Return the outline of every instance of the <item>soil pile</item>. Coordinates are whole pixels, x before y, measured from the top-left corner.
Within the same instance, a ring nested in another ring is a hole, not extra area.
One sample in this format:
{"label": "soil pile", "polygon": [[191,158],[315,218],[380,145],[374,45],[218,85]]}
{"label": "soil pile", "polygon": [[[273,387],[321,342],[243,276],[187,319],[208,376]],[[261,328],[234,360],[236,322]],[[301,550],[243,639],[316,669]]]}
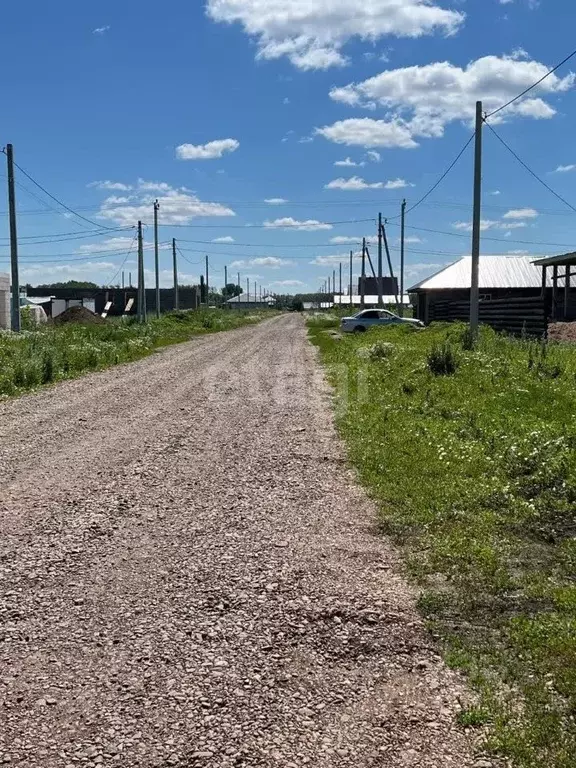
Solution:
{"label": "soil pile", "polygon": [[69,308],[55,318],[55,323],[60,324],[71,323],[94,324],[104,324],[104,319],[87,308],[82,306],[74,306]]}

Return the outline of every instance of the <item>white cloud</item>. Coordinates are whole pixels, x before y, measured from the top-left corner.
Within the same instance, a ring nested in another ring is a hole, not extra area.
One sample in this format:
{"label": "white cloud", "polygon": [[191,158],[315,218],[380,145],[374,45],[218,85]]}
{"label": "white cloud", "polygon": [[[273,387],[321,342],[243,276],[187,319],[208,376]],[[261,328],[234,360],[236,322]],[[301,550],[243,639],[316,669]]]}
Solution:
{"label": "white cloud", "polygon": [[268,198],[270,199],[265,199],[264,202],[270,205],[281,205],[285,204],[289,202],[287,199],[281,198]]}
{"label": "white cloud", "polygon": [[286,56],[299,70],[325,69],[346,64],[347,60],[341,51],[345,44],[354,37],[373,42],[385,36],[416,38],[437,32],[447,34],[455,33],[466,18],[463,13],[443,9],[432,0],[366,0],[362,4],[355,0],[251,0],[207,0],[207,13],[214,21],[228,23],[240,22],[247,34],[258,40],[258,58],[275,59]]}
{"label": "white cloud", "polygon": [[371,150],[366,153],[366,155],[370,161],[376,163],[380,163],[381,161],[381,155],[378,151]]}
{"label": "white cloud", "polygon": [[[344,265],[349,264],[350,256],[348,252],[343,254],[327,255],[318,256],[308,263],[318,266],[337,266],[341,263]],[[357,260],[361,258],[361,251],[353,253],[353,259]]]}
{"label": "white cloud", "polygon": [[[510,230],[520,228],[524,228],[528,226],[525,221],[503,221],[483,219],[480,224],[481,231],[485,231],[491,229]],[[471,232],[472,230],[472,223],[468,222],[457,222],[452,225],[455,229]]]}
{"label": "white cloud", "polygon": [[235,261],[230,265],[232,269],[236,269],[254,267],[262,267],[276,269],[285,266],[290,266],[293,262],[282,258],[269,256],[271,257],[257,257],[245,260],[239,260]]}
{"label": "white cloud", "polygon": [[283,104],[286,105],[290,104],[290,99],[287,97],[286,96],[283,100]]}
{"label": "white cloud", "polygon": [[424,274],[432,274],[447,266],[448,263],[430,263],[423,262],[419,263],[409,264],[406,267],[406,276],[412,278]]}
{"label": "white cloud", "polygon": [[25,278],[38,284],[45,282],[69,280],[78,278],[84,280],[88,279],[97,283],[101,283],[111,278],[114,271],[119,268],[119,264],[106,261],[90,262],[66,264],[48,265],[21,265],[20,270],[20,275]]}
{"label": "white cloud", "polygon": [[[405,244],[418,244],[424,242],[422,239],[417,236],[408,236],[406,237],[405,238]],[[398,246],[401,242],[400,238],[397,238],[395,242]]]}
{"label": "white cloud", "polygon": [[[485,112],[492,111],[544,76],[549,70],[549,65],[522,58],[525,54],[518,51],[509,56],[486,56],[470,62],[464,69],[446,61],[385,71],[363,82],[333,88],[330,95],[333,100],[352,106],[372,109],[383,108],[389,111],[383,120],[364,119],[356,124],[349,121],[341,121],[318,131],[332,141],[367,146],[386,146],[413,147],[417,137],[441,137],[447,124],[456,121],[473,122],[476,100],[482,100]],[[576,76],[571,73],[562,78],[552,74],[529,96],[514,103],[494,118],[495,123],[515,116],[546,119],[555,115],[557,111],[542,97],[565,92],[573,87]]]}
{"label": "white cloud", "polygon": [[301,231],[332,230],[332,225],[330,224],[311,219],[302,221],[290,217],[286,217],[270,221],[264,221],[264,227],[269,228],[279,228],[292,229]]}
{"label": "white cloud", "polygon": [[119,236],[106,239],[102,241],[98,242],[83,244],[78,247],[77,252],[81,254],[88,254],[96,252],[107,251],[129,250],[132,245],[135,249],[136,243],[135,237],[125,236]]}
{"label": "white cloud", "polygon": [[570,164],[568,165],[560,165],[556,168],[554,172],[557,173],[565,173],[570,172],[576,170],[576,164]]}
{"label": "white cloud", "polygon": [[107,180],[102,181],[95,181],[88,184],[87,187],[91,188],[95,188],[103,190],[118,191],[128,191],[132,190],[132,186],[119,182],[115,182]]}
{"label": "white cloud", "polygon": [[383,182],[370,183],[357,176],[354,176],[348,179],[340,178],[333,180],[325,185],[325,189],[337,189],[345,191],[358,191],[368,189],[379,189],[383,188],[384,184]]}
{"label": "white cloud", "polygon": [[498,196],[502,193],[501,192],[500,190],[494,190],[489,193],[489,194],[493,196]]}
{"label": "white cloud", "polygon": [[417,142],[413,139],[411,129],[400,120],[394,118],[389,121],[383,120],[377,120],[367,117],[363,118],[341,120],[331,125],[316,129],[316,133],[333,142],[350,146],[397,148],[408,149],[418,147]]}
{"label": "white cloud", "polygon": [[516,256],[523,255],[529,255],[529,250],[516,249],[515,250],[511,250],[507,251],[508,256],[509,255],[518,255]]}
{"label": "white cloud", "polygon": [[312,143],[315,139],[311,136],[303,136],[305,137],[301,137],[298,141],[298,143],[303,144]]}
{"label": "white cloud", "polygon": [[270,285],[273,285],[287,287],[301,287],[307,284],[299,280],[293,280],[287,279],[289,280],[282,280],[274,281],[270,282]]}
{"label": "white cloud", "polygon": [[236,139],[227,138],[229,139],[215,140],[203,145],[183,144],[176,147],[176,155],[179,160],[205,160],[221,158],[225,153],[234,152],[239,148],[240,144]]}
{"label": "white cloud", "polygon": [[93,30],[93,34],[100,35],[102,35],[106,33],[111,28],[110,25],[100,27],[96,28]]}
{"label": "white cloud", "polygon": [[516,209],[510,210],[502,217],[505,219],[524,219],[535,218],[538,216],[538,212],[531,208],[526,208],[522,209]]}
{"label": "white cloud", "polygon": [[339,160],[334,162],[334,166],[341,167],[362,167],[366,165],[363,161],[359,163],[354,161],[349,157],[348,157],[343,160]]}
{"label": "white cloud", "polygon": [[219,237],[212,240],[213,243],[227,244],[234,243],[235,239],[233,237],[229,236],[222,236],[224,237]]}
{"label": "white cloud", "polygon": [[400,178],[396,178],[398,179],[386,181],[385,188],[390,190],[407,188],[410,187],[414,187],[415,185],[404,180]]}
{"label": "white cloud", "polygon": [[[159,219],[161,224],[188,224],[193,218],[206,217],[224,217],[236,215],[234,211],[220,203],[204,202],[184,188],[174,188],[163,182],[148,182],[138,180],[139,193],[129,198],[109,197],[103,201],[98,216],[103,219],[115,222],[121,225],[135,225],[139,219],[145,222],[151,220],[154,202],[157,197],[160,206]],[[149,194],[153,190],[157,194]]]}
{"label": "white cloud", "polygon": [[[337,244],[361,244],[363,237],[361,236],[335,236],[330,239],[330,243]],[[367,237],[366,240],[367,244],[373,244],[377,242],[377,237]]]}

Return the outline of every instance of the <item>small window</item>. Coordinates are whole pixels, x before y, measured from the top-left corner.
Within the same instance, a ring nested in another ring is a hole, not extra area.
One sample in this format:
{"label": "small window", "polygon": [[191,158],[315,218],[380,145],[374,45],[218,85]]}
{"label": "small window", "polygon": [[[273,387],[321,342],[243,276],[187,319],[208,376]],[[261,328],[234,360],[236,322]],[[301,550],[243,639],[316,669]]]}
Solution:
{"label": "small window", "polygon": [[491,294],[480,294],[479,296],[479,300],[482,301],[491,301]]}

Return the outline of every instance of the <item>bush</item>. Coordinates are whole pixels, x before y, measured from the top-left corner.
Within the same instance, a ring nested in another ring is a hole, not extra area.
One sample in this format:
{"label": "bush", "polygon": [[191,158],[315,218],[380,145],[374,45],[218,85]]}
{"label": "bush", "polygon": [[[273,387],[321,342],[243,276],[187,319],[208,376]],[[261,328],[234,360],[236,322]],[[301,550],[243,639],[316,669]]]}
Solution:
{"label": "bush", "polygon": [[453,348],[450,342],[446,340],[443,343],[434,345],[427,358],[427,364],[430,371],[436,376],[453,375],[456,371],[458,366],[458,362]]}
{"label": "bush", "polygon": [[393,354],[394,346],[391,342],[377,341],[368,348],[369,352],[369,358],[373,361],[388,359]]}

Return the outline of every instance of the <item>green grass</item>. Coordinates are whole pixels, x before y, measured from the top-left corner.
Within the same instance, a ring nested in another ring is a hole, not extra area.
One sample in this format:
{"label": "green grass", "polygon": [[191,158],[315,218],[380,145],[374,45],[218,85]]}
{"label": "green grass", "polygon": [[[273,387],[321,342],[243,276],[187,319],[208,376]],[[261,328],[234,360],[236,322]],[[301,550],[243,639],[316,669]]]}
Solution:
{"label": "green grass", "polygon": [[437,325],[421,331],[410,328],[375,329],[358,337],[333,338],[325,324],[311,322],[310,335],[320,349],[335,389],[338,424],[361,480],[379,503],[381,529],[404,549],[408,571],[422,586],[421,608],[432,630],[443,642],[448,663],[464,671],[479,694],[476,707],[461,714],[462,725],[482,725],[489,731],[488,747],[521,768],[575,768],[576,759],[576,348],[510,339],[483,328],[478,345],[472,351],[463,325]]}
{"label": "green grass", "polygon": [[136,360],[150,354],[160,347],[185,341],[196,335],[225,330],[260,321],[269,314],[219,310],[173,312],[141,325],[130,319],[111,319],[100,325],[82,325],[78,324],[46,325],[24,331],[20,334],[0,333],[0,396],[12,396],[53,382],[78,376],[86,372]]}

